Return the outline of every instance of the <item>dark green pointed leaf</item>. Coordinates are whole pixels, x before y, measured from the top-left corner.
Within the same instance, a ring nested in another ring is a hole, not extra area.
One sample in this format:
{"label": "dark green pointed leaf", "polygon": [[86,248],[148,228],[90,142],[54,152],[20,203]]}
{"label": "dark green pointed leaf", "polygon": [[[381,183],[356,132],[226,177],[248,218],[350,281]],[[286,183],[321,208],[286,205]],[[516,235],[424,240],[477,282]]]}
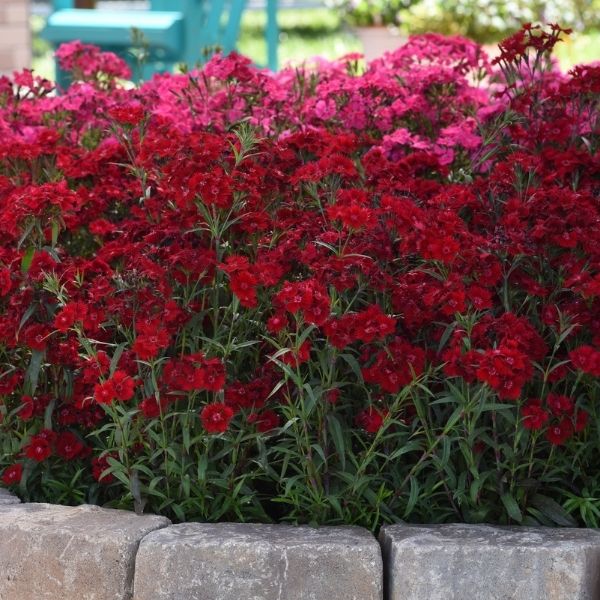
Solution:
{"label": "dark green pointed leaf", "polygon": [[521,511],[516,501],[512,495],[508,493],[506,493],[501,496],[501,500],[507,512],[511,519],[519,523],[522,523],[523,517]]}

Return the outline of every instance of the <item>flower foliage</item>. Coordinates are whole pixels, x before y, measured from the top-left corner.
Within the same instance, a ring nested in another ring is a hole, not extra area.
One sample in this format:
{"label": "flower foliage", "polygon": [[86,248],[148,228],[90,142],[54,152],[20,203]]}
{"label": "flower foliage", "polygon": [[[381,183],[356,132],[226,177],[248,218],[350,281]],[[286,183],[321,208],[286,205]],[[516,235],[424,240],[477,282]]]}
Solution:
{"label": "flower foliage", "polygon": [[136,88],[118,83],[129,72],[118,59],[76,42],[61,48],[57,55],[77,81],[61,94],[28,71],[0,80],[0,467],[2,484],[16,487],[25,498],[73,503],[85,501],[159,512],[176,519],[223,519],[362,524],[373,528],[396,520],[596,525],[599,517],[600,361],[600,67],[589,65],[561,75],[549,58],[562,30],[526,27],[503,43],[493,65],[479,46],[462,38],[422,35],[360,70],[357,55],[273,74],[256,69],[241,55],[216,56],[201,69],[178,75],[160,75]]}

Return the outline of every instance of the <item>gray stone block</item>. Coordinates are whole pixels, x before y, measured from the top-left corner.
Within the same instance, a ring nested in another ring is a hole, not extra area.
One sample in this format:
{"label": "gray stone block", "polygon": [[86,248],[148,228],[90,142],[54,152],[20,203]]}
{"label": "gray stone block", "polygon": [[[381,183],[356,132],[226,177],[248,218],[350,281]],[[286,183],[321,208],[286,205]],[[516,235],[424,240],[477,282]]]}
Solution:
{"label": "gray stone block", "polygon": [[7,505],[18,504],[22,501],[15,495],[4,488],[0,488],[0,506]]}
{"label": "gray stone block", "polygon": [[142,536],[171,522],[166,518],[154,516],[141,516],[125,511],[104,509],[94,506],[65,507],[46,504],[18,504],[0,507],[0,600],[131,600],[135,557]]}
{"label": "gray stone block", "polygon": [[151,533],[142,540],[136,561],[134,600],[380,600],[382,596],[382,562],[379,544],[368,531],[355,527],[323,527],[318,529],[278,525],[186,523]]}
{"label": "gray stone block", "polygon": [[600,600],[600,531],[580,529],[522,528],[500,528],[482,525],[456,525],[422,526],[395,525],[382,528],[380,535],[384,559],[388,600]]}

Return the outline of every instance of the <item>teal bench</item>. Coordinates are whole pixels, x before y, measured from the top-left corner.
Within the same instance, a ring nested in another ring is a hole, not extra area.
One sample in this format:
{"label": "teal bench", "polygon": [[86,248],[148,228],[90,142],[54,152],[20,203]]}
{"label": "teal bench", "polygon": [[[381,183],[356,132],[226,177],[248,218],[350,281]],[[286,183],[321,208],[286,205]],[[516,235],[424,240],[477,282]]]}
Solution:
{"label": "teal bench", "polygon": [[[114,51],[131,62],[132,34],[133,27],[141,32],[149,54],[147,61],[143,64],[141,78],[149,78],[153,73],[171,70],[177,62],[192,65],[207,59],[207,51],[219,46],[226,54],[235,49],[239,35],[242,14],[247,0],[150,0],[150,10],[74,9],[74,0],[53,0],[53,10],[41,35],[55,47],[62,43],[74,40],[97,45],[106,50]],[[267,28],[265,33],[268,50],[268,67],[277,70],[277,49],[279,33],[277,23],[277,0],[267,0]],[[57,80],[62,88],[69,84],[64,74],[59,72],[57,66]]]}

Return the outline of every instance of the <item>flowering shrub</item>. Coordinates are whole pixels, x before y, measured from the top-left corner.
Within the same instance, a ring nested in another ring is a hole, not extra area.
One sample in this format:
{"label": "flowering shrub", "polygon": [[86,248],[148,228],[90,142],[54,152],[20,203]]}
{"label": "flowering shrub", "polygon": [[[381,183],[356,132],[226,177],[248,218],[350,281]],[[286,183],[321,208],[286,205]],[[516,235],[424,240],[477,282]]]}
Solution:
{"label": "flowering shrub", "polygon": [[360,70],[356,56],[273,74],[255,69],[241,56],[215,57],[200,71],[159,76],[135,89],[118,84],[126,66],[79,42],[60,49],[59,57],[79,80],[61,95],[50,94],[53,85],[25,72],[0,80],[0,467],[2,482],[28,499],[68,503],[91,502],[163,513],[175,519],[282,521],[377,525],[398,520],[597,525],[599,520],[600,368],[600,66],[581,66],[564,76],[548,57],[562,30],[526,28],[504,41],[494,65],[472,41],[428,34]]}

